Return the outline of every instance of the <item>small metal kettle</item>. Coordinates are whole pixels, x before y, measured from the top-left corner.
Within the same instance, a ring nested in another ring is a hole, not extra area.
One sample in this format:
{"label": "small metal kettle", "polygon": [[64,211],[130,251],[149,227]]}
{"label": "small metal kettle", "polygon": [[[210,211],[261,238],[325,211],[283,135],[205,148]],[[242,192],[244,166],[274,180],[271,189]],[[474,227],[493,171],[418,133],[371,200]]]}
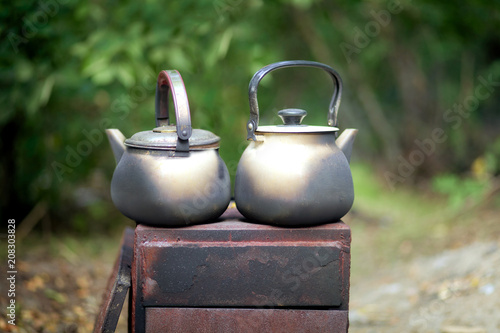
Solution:
{"label": "small metal kettle", "polygon": [[[252,141],[243,153],[238,165],[235,181],[235,203],[240,213],[250,220],[260,223],[288,226],[298,226],[319,224],[338,221],[350,210],[354,199],[353,183],[349,163],[354,139],[357,133],[357,129],[346,129],[337,139],[337,115],[342,93],[342,81],[338,73],[330,67],[321,63],[306,61],[285,61],[269,65],[256,72],[249,85],[250,119],[247,124],[247,139]],[[328,126],[310,126],[300,124],[307,112],[299,109],[287,109],[277,112],[285,124],[274,126],[259,126],[259,110],[257,98],[258,84],[265,75],[274,70],[287,67],[314,67],[322,69],[330,75],[334,85],[334,91],[328,111]]]}
{"label": "small metal kettle", "polygon": [[[227,167],[218,152],[220,138],[209,131],[198,129],[192,129],[188,99],[181,75],[175,70],[160,71],[157,82],[155,99],[156,126],[153,130],[140,132],[127,139],[116,129],[106,130],[117,164],[111,183],[111,196],[115,205],[123,214],[139,223],[157,226],[177,226],[202,223],[218,218],[225,210],[229,204],[231,193],[230,179]],[[171,90],[177,125],[170,125],[168,105],[169,90]]]}

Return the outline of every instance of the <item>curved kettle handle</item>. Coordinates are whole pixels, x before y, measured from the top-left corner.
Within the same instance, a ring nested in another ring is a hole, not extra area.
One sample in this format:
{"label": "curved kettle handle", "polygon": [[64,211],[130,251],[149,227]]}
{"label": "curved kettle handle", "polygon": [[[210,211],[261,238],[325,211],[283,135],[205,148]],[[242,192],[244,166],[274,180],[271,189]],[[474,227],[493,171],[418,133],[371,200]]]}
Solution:
{"label": "curved kettle handle", "polygon": [[156,126],[163,126],[170,125],[168,105],[168,93],[171,89],[175,112],[176,128],[178,138],[176,147],[176,151],[189,151],[189,139],[192,133],[192,131],[189,104],[185,87],[180,73],[176,70],[164,70],[159,73],[156,86],[155,103]]}
{"label": "curved kettle handle", "polygon": [[337,126],[337,119],[338,109],[340,104],[342,91],[342,81],[338,73],[332,68],[324,64],[316,62],[299,60],[295,60],[293,61],[284,61],[271,64],[264,67],[255,73],[249,84],[249,86],[250,119],[247,124],[247,140],[256,140],[254,133],[258,126],[259,118],[259,110],[257,96],[257,91],[258,85],[264,76],[275,69],[290,67],[316,67],[324,70],[331,75],[334,85],[334,92],[329,106],[328,117],[328,126]]}

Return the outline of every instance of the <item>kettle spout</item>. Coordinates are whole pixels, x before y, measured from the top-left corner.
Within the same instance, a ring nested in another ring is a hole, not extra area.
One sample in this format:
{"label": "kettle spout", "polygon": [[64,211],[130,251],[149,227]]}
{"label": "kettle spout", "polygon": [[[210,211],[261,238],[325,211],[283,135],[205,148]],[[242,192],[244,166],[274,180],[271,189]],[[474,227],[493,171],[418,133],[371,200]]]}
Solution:
{"label": "kettle spout", "polygon": [[337,146],[341,149],[347,159],[348,162],[350,162],[351,155],[352,151],[353,143],[358,131],[357,129],[347,129],[343,131],[343,132],[336,140],[336,142]]}
{"label": "kettle spout", "polygon": [[124,142],[126,138],[125,137],[121,132],[120,130],[116,129],[106,129],[106,133],[112,149],[115,157],[116,163],[118,164],[126,148]]}

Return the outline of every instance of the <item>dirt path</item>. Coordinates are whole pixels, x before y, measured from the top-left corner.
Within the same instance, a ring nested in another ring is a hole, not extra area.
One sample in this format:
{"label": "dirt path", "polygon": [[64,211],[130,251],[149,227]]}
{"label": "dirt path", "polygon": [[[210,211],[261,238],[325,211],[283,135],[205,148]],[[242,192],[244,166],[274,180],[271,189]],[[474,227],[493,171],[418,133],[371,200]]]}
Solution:
{"label": "dirt path", "polygon": [[474,243],[464,247],[446,251],[431,257],[415,259],[407,263],[402,263],[390,268],[381,268],[376,275],[357,280],[362,282],[351,285],[350,321],[352,333],[390,332],[399,333],[403,332],[478,333],[493,333],[500,332],[500,242],[490,242],[488,243]]}

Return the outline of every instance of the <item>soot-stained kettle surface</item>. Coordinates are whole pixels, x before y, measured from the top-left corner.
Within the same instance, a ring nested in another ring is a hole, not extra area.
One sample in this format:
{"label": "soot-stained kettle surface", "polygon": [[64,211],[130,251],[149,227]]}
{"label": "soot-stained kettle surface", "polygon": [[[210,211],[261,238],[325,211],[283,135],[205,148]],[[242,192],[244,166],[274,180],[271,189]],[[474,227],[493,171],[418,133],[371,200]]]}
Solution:
{"label": "soot-stained kettle surface", "polygon": [[[294,226],[311,225],[338,221],[351,209],[354,199],[353,183],[349,163],[353,144],[357,129],[346,129],[338,138],[337,116],[342,90],[342,81],[338,73],[330,67],[321,63],[306,61],[285,61],[269,65],[256,72],[249,85],[250,119],[247,124],[247,137],[251,142],[244,152],[239,162],[235,182],[235,199],[236,205],[241,214],[253,222],[279,225]],[[286,109],[278,112],[285,124],[274,126],[259,126],[259,108],[257,98],[257,88],[260,81],[265,75],[274,70],[288,67],[310,67],[319,68],[327,72],[332,79],[334,86],[334,91],[327,114],[327,126],[308,126],[301,123],[307,112],[299,109]]]}

